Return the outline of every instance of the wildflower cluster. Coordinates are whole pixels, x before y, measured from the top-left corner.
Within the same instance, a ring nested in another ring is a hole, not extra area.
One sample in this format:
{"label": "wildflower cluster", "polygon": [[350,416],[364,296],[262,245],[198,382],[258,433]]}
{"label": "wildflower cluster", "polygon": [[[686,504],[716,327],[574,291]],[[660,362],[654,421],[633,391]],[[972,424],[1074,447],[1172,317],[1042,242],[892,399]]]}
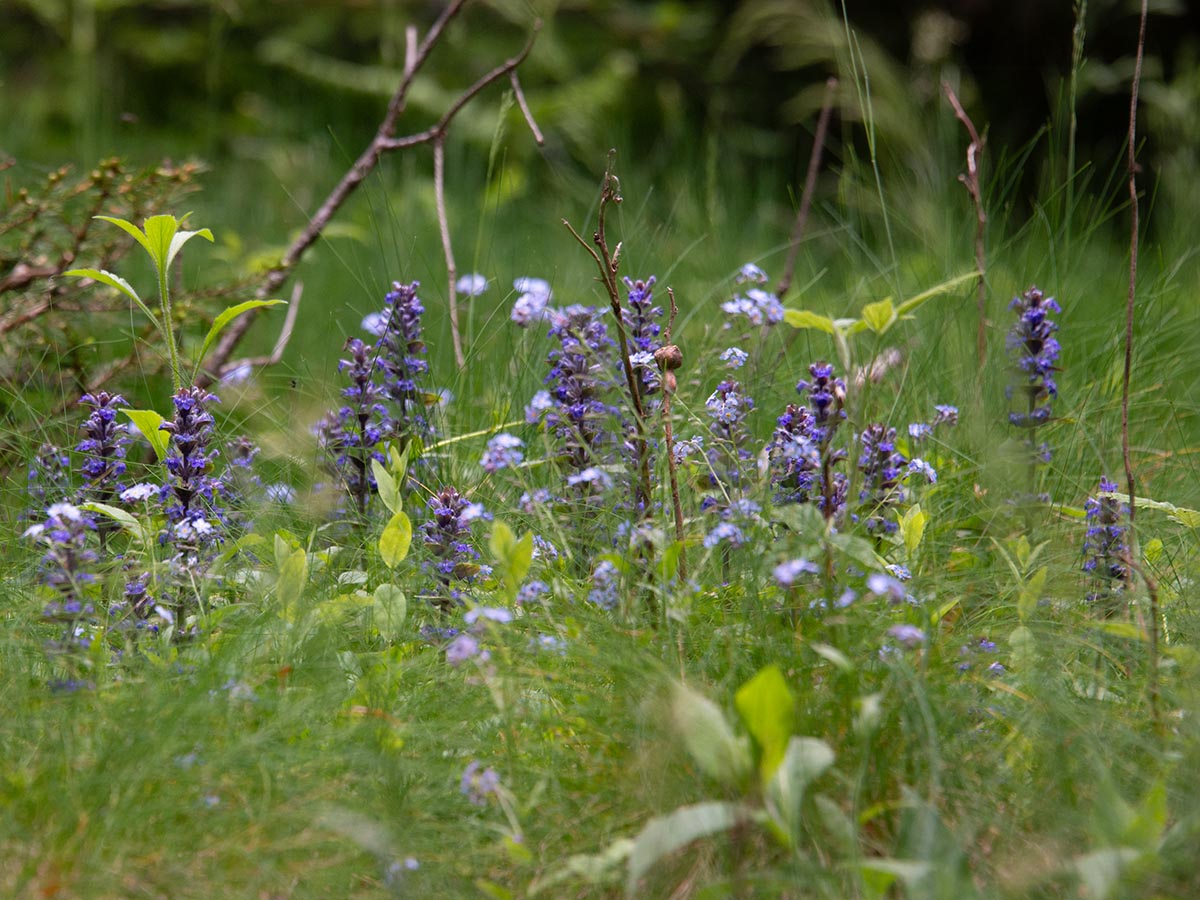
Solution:
{"label": "wildflower cluster", "polygon": [[104,391],[83,394],[79,402],[92,410],[83,426],[86,437],[75,448],[86,457],[80,469],[85,479],[83,495],[88,499],[107,504],[124,488],[120,480],[126,471],[125,457],[129,439],[127,431],[115,422],[119,407],[127,402],[122,396]]}
{"label": "wildflower cluster", "polygon": [[382,402],[383,392],[373,378],[378,362],[371,349],[359,338],[350,338],[345,346],[350,358],[339,361],[338,369],[349,377],[350,385],[341,391],[346,403],[317,426],[319,441],[332,461],[332,468],[341,480],[360,517],[365,514],[370,495],[377,489],[370,465],[371,458],[384,462],[385,458],[377,446],[383,438],[386,427],[386,408]]}
{"label": "wildflower cluster", "polygon": [[159,427],[171,436],[165,464],[169,475],[162,494],[170,529],[169,539],[203,543],[216,536],[210,516],[217,520],[222,518],[217,489],[220,484],[211,474],[218,451],[210,448],[214,419],[207,409],[208,403],[217,401],[217,397],[201,388],[189,387],[181,389],[172,397],[176,416]]}
{"label": "wildflower cluster", "polygon": [[51,505],[46,511],[46,520],[26,528],[25,536],[38,542],[45,550],[40,568],[44,584],[50,588],[55,598],[45,605],[42,616],[43,620],[62,626],[60,636],[47,647],[53,654],[64,658],[72,669],[79,653],[90,648],[91,638],[88,626],[95,613],[94,605],[89,599],[91,587],[96,580],[94,570],[99,556],[89,545],[89,536],[97,530],[94,520],[71,503],[60,502]]}
{"label": "wildflower cluster", "polygon": [[1129,576],[1127,563],[1128,549],[1126,538],[1128,506],[1112,496],[1118,485],[1102,476],[1099,487],[1100,496],[1088,498],[1085,505],[1087,529],[1083,551],[1085,556],[1082,570],[1093,576],[1094,587],[1086,596],[1087,602],[1097,608],[1106,618],[1117,613]]}
{"label": "wildflower cluster", "polygon": [[420,389],[420,380],[428,371],[428,364],[424,357],[426,348],[422,335],[422,315],[425,310],[416,292],[420,282],[405,284],[397,281],[392,283],[392,290],[386,294],[383,324],[376,347],[378,368],[382,374],[382,393],[392,404],[395,412],[388,422],[390,435],[402,441],[412,435],[426,441],[433,434],[426,415],[425,393]]}
{"label": "wildflower cluster", "polygon": [[867,514],[863,520],[866,530],[873,534],[893,534],[898,528],[897,522],[889,516],[889,511],[905,501],[905,493],[900,483],[903,476],[903,468],[907,461],[896,449],[896,430],[881,424],[871,424],[860,435],[862,450],[858,463],[858,468],[863,477],[863,486],[859,494],[859,500]]}
{"label": "wildflower cluster", "polygon": [[[783,321],[784,315],[784,307],[777,296],[763,287],[769,280],[766,273],[755,264],[747,263],[740,270],[734,281],[738,286],[753,285],[722,304],[722,311],[731,318],[746,318],[754,327],[773,326]],[[725,327],[730,328],[732,324],[726,323]]]}
{"label": "wildflower cluster", "polygon": [[653,305],[652,288],[656,281],[655,275],[645,279],[633,280],[625,276],[624,282],[628,290],[628,309],[622,309],[623,320],[628,332],[631,356],[631,363],[640,376],[639,387],[643,398],[649,397],[660,389],[660,375],[654,353],[663,345],[660,339],[661,327],[655,320],[663,315],[663,309]]}
{"label": "wildflower cluster", "polygon": [[420,526],[424,544],[432,559],[431,569],[438,586],[433,601],[435,606],[444,612],[462,603],[461,586],[468,585],[481,570],[474,561],[480,557],[472,542],[471,523],[482,514],[482,508],[470,503],[453,487],[447,487],[432,496],[427,503],[430,519]]}

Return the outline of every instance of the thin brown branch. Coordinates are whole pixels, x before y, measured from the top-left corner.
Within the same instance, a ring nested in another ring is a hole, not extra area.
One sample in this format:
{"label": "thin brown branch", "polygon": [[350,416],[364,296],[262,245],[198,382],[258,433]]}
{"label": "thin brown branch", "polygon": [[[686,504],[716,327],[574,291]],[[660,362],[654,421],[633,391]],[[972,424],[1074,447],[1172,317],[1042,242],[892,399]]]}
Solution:
{"label": "thin brown branch", "polygon": [[655,353],[662,375],[663,394],[662,415],[676,537],[680,547],[678,566],[679,583],[681,587],[687,583],[687,566],[685,536],[675,456],[672,417],[672,399],[677,387],[677,379],[674,372],[682,363],[682,354],[678,347],[672,343],[672,333],[678,310],[673,289],[668,286],[667,291],[670,302],[669,317],[664,333],[663,347]]}
{"label": "thin brown branch", "polygon": [[1136,290],[1139,246],[1140,215],[1136,176],[1138,171],[1136,135],[1136,122],[1148,16],[1148,0],[1141,0],[1139,27],[1134,71],[1131,89],[1127,141],[1127,164],[1131,214],[1129,278],[1126,308],[1121,414],[1122,456],[1129,504],[1130,526],[1129,554],[1131,563],[1147,585],[1150,601],[1149,654],[1149,691],[1152,716],[1156,725],[1160,724],[1159,714],[1158,661],[1159,657],[1158,638],[1159,607],[1157,593],[1141,568],[1134,562],[1137,553],[1134,521],[1136,506],[1136,480],[1131,459],[1129,425],[1129,409],[1133,351]]}
{"label": "thin brown branch", "polygon": [[454,258],[445,201],[445,133],[441,132],[433,142],[435,205],[448,279],[448,303],[453,349],[457,367],[461,370],[465,368],[465,361],[459,327],[456,284],[457,276],[456,264]]}
{"label": "thin brown branch", "polygon": [[799,247],[804,236],[829,125],[836,98],[838,79],[831,76],[827,81],[825,94],[818,120],[800,204],[789,241],[789,249],[783,273],[776,289],[776,294],[782,298],[792,284]]}
{"label": "thin brown branch", "polygon": [[538,146],[544,146],[545,140],[533,116],[523,91],[516,69],[511,69],[509,75],[511,85],[523,116]]}
{"label": "thin brown branch", "polygon": [[977,287],[977,309],[978,313],[977,340],[978,372],[982,372],[985,364],[987,347],[986,338],[986,261],[984,235],[987,219],[983,203],[979,177],[979,157],[983,148],[984,142],[971,119],[966,112],[949,82],[942,81],[943,90],[958,119],[966,130],[970,139],[966,154],[967,172],[959,176],[959,180],[964,184],[972,200],[976,212],[975,257],[978,274]]}
{"label": "thin brown branch", "polygon": [[[255,293],[257,299],[267,299],[287,280],[303,255],[316,241],[349,197],[375,169],[383,153],[433,141],[445,132],[452,119],[484,88],[507,75],[525,60],[541,27],[540,21],[535,22],[531,35],[519,53],[481,78],[459,96],[434,127],[423,132],[398,139],[394,137],[398,120],[405,108],[411,85],[450,22],[462,9],[466,0],[454,0],[447,5],[413,53],[413,36],[408,36],[404,73],[400,84],[393,95],[375,136],[323,202],[300,235],[294,240],[276,266],[271,269]],[[223,335],[212,354],[213,369],[221,370],[256,319],[259,311],[253,310],[236,320]]]}

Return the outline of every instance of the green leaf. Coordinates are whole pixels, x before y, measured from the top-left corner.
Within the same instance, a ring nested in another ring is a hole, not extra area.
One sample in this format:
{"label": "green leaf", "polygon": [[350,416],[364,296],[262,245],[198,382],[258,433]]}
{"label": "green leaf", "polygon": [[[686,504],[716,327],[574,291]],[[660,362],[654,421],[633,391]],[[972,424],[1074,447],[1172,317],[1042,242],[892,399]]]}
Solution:
{"label": "green leaf", "polygon": [[917,504],[907,509],[900,522],[900,533],[907,551],[910,555],[914,553],[920,544],[923,536],[928,519],[928,515],[923,511],[921,505]]}
{"label": "green leaf", "polygon": [[855,667],[852,661],[841,651],[830,645],[822,643],[813,643],[809,645],[813,651],[832,664],[840,671],[847,673],[853,672]]}
{"label": "green leaf", "polygon": [[114,217],[99,215],[94,218],[111,223],[119,227],[133,237],[145,250],[151,258],[151,259],[157,266],[157,259],[154,248],[151,244],[146,234],[134,224],[126,220]]}
{"label": "green leaf", "polygon": [[154,410],[139,410],[123,408],[118,411],[125,414],[134,424],[142,435],[148,440],[155,452],[159,462],[163,461],[167,454],[169,438],[167,433],[159,428],[166,420]]}
{"label": "green leaf", "polygon": [[[208,228],[204,228],[194,231],[179,231],[172,237],[166,257],[166,267],[169,269],[178,252],[182,249],[183,245],[193,238],[198,236],[206,239],[210,242],[215,242],[211,232]],[[260,302],[271,302],[269,301],[257,301]]]}
{"label": "green leaf", "polygon": [[397,483],[402,482],[406,474],[409,462],[412,445],[411,441],[406,443],[403,452],[399,451],[394,444],[388,444],[388,454],[389,462]]}
{"label": "green leaf", "polygon": [[293,607],[302,597],[308,576],[308,555],[302,548],[291,552],[280,567],[276,587],[277,598],[285,610]]}
{"label": "green leaf", "polygon": [[98,513],[105,516],[115,522],[135,539],[144,544],[149,542],[150,536],[147,530],[138,519],[126,511],[106,504],[95,502],[85,502],[80,504],[80,508],[86,511]]}
{"label": "green leaf", "polygon": [[735,705],[751,735],[761,748],[760,773],[764,783],[770,778],[783,759],[794,724],[795,702],[780,668],[773,664],[765,667],[738,690],[735,696]]}
{"label": "green leaf", "polygon": [[785,309],[784,318],[786,323],[798,329],[814,329],[833,335],[835,331],[834,321],[830,318],[810,311],[791,309]]}
{"label": "green leaf", "polygon": [[494,521],[489,541],[489,548],[494,558],[502,564],[506,563],[511,556],[512,551],[516,544],[516,535],[504,521]]}
{"label": "green leaf", "polygon": [[384,504],[393,514],[401,512],[402,504],[399,493],[398,483],[377,459],[371,458],[371,468],[377,484],[379,497]]}
{"label": "green leaf", "polygon": [[226,309],[217,316],[204,340],[196,360],[197,369],[202,364],[203,360],[221,332],[233,319],[246,312],[254,309],[286,304],[286,301],[276,299],[274,300],[249,300]]}
{"label": "green leaf", "polygon": [[831,767],[835,758],[834,751],[823,741],[809,737],[792,737],[788,743],[780,764],[767,785],[767,796],[776,818],[789,837],[793,847],[801,836],[800,822],[803,800],[808,786]]}
{"label": "green leaf", "polygon": [[963,284],[976,279],[979,273],[975,270],[952,278],[933,287],[899,304],[896,310],[897,314],[902,316],[916,309],[929,300],[939,295],[949,292]]}
{"label": "green leaf", "polygon": [[698,839],[731,829],[749,818],[749,810],[737,804],[721,802],[705,802],[681,807],[666,815],[651,819],[638,834],[629,857],[626,890],[628,895],[637,895],[639,882],[649,869],[662,859]]}
{"label": "green leaf", "polygon": [[403,636],[403,626],[407,616],[407,598],[400,588],[390,583],[385,583],[378,586],[374,592],[372,612],[375,628],[386,641],[395,642]]}
{"label": "green leaf", "polygon": [[379,541],[379,551],[384,562],[389,568],[393,568],[406,558],[409,551],[412,539],[412,527],[411,522],[405,513],[401,511],[394,514],[384,529]]}
{"label": "green leaf", "polygon": [[868,328],[881,336],[894,324],[898,317],[897,312],[890,298],[866,305],[863,309],[861,318]]}
{"label": "green leaf", "polygon": [[132,286],[121,277],[107,271],[93,268],[81,268],[65,271],[63,275],[91,279],[117,289],[129,297],[150,320],[157,330],[162,333],[162,325],[155,314],[138,295]]}
{"label": "green leaf", "polygon": [[179,228],[179,220],[173,215],[161,214],[148,217],[144,222],[143,229],[147,239],[144,245],[151,256],[160,274],[166,273],[169,268],[168,258],[173,239]]}
{"label": "green leaf", "polygon": [[1112,847],[1098,850],[1075,858],[1074,867],[1087,892],[1086,896],[1095,900],[1104,900],[1118,887],[1123,873],[1143,855],[1136,849],[1128,847]]}
{"label": "green leaf", "polygon": [[743,782],[751,770],[750,754],[745,742],[736,736],[720,709],[712,701],[686,686],[675,684],[671,700],[671,716],[676,729],[682,738],[685,748],[704,773],[726,785],[735,786]]}
{"label": "green leaf", "polygon": [[1021,586],[1018,596],[1018,614],[1020,622],[1026,622],[1035,610],[1043,592],[1048,572],[1048,567],[1043,565],[1032,574]]}

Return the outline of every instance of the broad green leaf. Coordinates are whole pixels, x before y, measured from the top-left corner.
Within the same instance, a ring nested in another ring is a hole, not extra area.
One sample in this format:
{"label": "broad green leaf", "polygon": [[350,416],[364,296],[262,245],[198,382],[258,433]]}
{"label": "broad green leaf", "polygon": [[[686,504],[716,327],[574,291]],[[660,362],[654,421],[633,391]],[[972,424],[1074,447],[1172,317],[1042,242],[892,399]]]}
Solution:
{"label": "broad green leaf", "polygon": [[833,335],[835,331],[834,321],[830,318],[807,310],[785,309],[784,318],[786,323],[798,329],[815,329]]}
{"label": "broad green leaf", "polygon": [[250,310],[283,304],[287,301],[275,299],[276,300],[249,300],[226,309],[217,316],[204,340],[196,360],[197,369],[201,364],[208,352],[222,331],[233,319]]}
{"label": "broad green leaf", "polygon": [[770,778],[783,759],[794,724],[795,703],[786,681],[778,666],[772,664],[765,667],[738,690],[735,696],[735,705],[751,735],[761,748],[760,773],[764,783]]}
{"label": "broad green leaf", "polygon": [[680,541],[676,540],[667,545],[661,553],[657,567],[659,580],[666,583],[678,575],[678,564],[685,545]]}
{"label": "broad green leaf", "polygon": [[1018,614],[1020,622],[1026,622],[1035,610],[1043,592],[1048,572],[1048,567],[1043,565],[1034,572],[1021,586],[1018,596]]}
{"label": "broad green leaf", "polygon": [[721,802],[704,802],[693,805],[681,807],[666,815],[651,819],[638,834],[629,857],[626,890],[629,896],[637,896],[639,881],[658,861],[698,839],[731,829],[749,818],[749,810],[737,804]]}
{"label": "broad green leaf", "polygon": [[512,554],[512,550],[516,543],[516,535],[504,521],[494,521],[489,541],[489,548],[494,558],[503,564],[507,563]]}
{"label": "broad green leaf", "polygon": [[153,410],[138,410],[123,408],[119,411],[125,413],[151,445],[156,454],[156,458],[161,462],[166,458],[169,440],[167,432],[161,430],[160,426],[164,423],[165,419]]}
{"label": "broad green leaf", "polygon": [[686,686],[675,684],[671,699],[671,716],[689,754],[704,773],[726,785],[735,786],[743,782],[751,770],[750,753],[745,741],[736,736],[720,709],[712,701]]}
{"label": "broad green leaf", "polygon": [[526,532],[513,548],[512,553],[507,565],[509,575],[518,586],[528,573],[532,563],[533,553],[533,532]]}
{"label": "broad green leaf", "polygon": [[388,456],[391,469],[398,483],[403,482],[408,466],[412,444],[410,442],[405,445],[403,452],[399,451],[394,444],[388,444]]}
{"label": "broad green leaf", "polygon": [[902,316],[914,310],[936,296],[949,292],[965,283],[975,280],[978,276],[978,271],[972,271],[952,278],[933,287],[901,303],[896,309],[897,314]]}
{"label": "broad green leaf", "polygon": [[308,576],[308,555],[303,549],[298,549],[291,552],[280,567],[276,587],[277,597],[281,605],[286,609],[292,608],[302,597]]}
{"label": "broad green leaf", "polygon": [[179,221],[174,215],[161,214],[148,217],[144,222],[143,227],[146,237],[146,247],[152,258],[160,274],[167,272],[169,267],[168,258],[172,242],[179,228]]}
{"label": "broad green leaf", "polygon": [[513,891],[487,879],[481,877],[476,879],[474,883],[475,888],[482,894],[494,900],[513,900],[514,896]]}
{"label": "broad green leaf", "polygon": [[862,321],[873,331],[877,334],[882,335],[897,321],[897,312],[890,298],[866,305],[862,311]]}
{"label": "broad green leaf", "polygon": [[835,757],[834,752],[824,741],[809,737],[792,737],[788,743],[780,764],[767,785],[767,796],[774,813],[794,846],[801,836],[800,819],[803,800],[808,786],[832,766]]}
{"label": "broad green leaf", "polygon": [[82,268],[65,271],[64,275],[83,278],[89,278],[119,290],[131,299],[150,320],[157,330],[162,331],[162,325],[155,314],[138,295],[132,286],[121,277],[107,271],[93,268]]}
{"label": "broad green leaf", "polygon": [[900,522],[900,532],[907,551],[911,555],[920,545],[928,519],[927,514],[922,510],[921,505],[917,504],[907,509]]}
{"label": "broad green leaf", "polygon": [[105,516],[115,522],[124,530],[137,540],[143,544],[148,542],[149,536],[146,529],[138,519],[126,511],[122,509],[98,502],[85,502],[80,504],[80,508],[86,511],[98,513]]}
{"label": "broad green leaf", "polygon": [[396,481],[383,465],[377,459],[371,458],[371,468],[377,484],[378,494],[381,500],[390,512],[394,514],[400,512],[402,508],[398,485]]}
{"label": "broad green leaf", "polygon": [[1190,509],[1181,507],[1176,507],[1174,511],[1168,515],[1169,519],[1192,529],[1200,528],[1200,511]]}
{"label": "broad green leaf", "polygon": [[402,628],[407,616],[407,598],[400,588],[390,583],[385,583],[378,586],[374,592],[372,614],[375,627],[382,637],[389,642],[395,642],[403,636]]}
{"label": "broad green leaf", "polygon": [[406,558],[409,551],[412,539],[412,527],[411,522],[405,513],[401,511],[394,514],[384,529],[379,541],[379,551],[384,562],[389,568],[393,568]]}
{"label": "broad green leaf", "polygon": [[1162,540],[1158,538],[1154,538],[1146,543],[1143,552],[1144,558],[1146,562],[1152,565],[1158,563],[1162,558],[1164,551],[1164,545]]}

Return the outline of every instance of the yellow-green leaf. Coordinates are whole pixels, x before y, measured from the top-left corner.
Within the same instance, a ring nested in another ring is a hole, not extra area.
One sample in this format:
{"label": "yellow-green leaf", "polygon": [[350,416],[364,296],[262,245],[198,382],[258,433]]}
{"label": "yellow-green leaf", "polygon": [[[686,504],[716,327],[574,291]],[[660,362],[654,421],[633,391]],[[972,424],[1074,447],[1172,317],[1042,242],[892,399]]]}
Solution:
{"label": "yellow-green leaf", "polygon": [[760,772],[764,783],[769,780],[783,759],[794,724],[795,703],[781,670],[773,664],[762,669],[736,692],[735,704],[747,728],[761,749]]}
{"label": "yellow-green leaf", "polygon": [[890,298],[866,305],[862,311],[862,321],[875,333],[881,335],[887,331],[897,319],[897,312]]}
{"label": "yellow-green leaf", "polygon": [[1042,595],[1048,572],[1048,567],[1043,565],[1036,570],[1020,588],[1018,599],[1018,613],[1019,619],[1022,623],[1026,622],[1034,610]]}
{"label": "yellow-green leaf", "polygon": [[390,512],[397,513],[401,511],[402,506],[400,498],[398,485],[396,481],[387,470],[377,459],[371,458],[371,469],[376,481],[379,497]]}
{"label": "yellow-green leaf", "polygon": [[799,329],[816,329],[832,335],[835,331],[834,323],[831,318],[807,310],[785,309],[784,318],[787,324]]}
{"label": "yellow-green leaf", "polygon": [[[225,309],[215,318],[211,327],[205,338],[196,360],[197,367],[199,367],[207,353],[225,327],[234,319],[244,313],[253,309],[285,304],[286,301],[276,299],[272,300],[250,300]],[[183,232],[187,234],[196,234],[196,232],[189,233]]]}
{"label": "yellow-green leaf", "polygon": [[902,316],[915,309],[934,297],[949,292],[963,284],[976,279],[979,273],[975,270],[952,278],[910,298],[897,306],[897,314]]}
{"label": "yellow-green leaf", "polygon": [[276,587],[277,597],[281,605],[286,609],[293,607],[302,597],[308,576],[308,562],[307,553],[301,548],[290,553],[280,568]]}
{"label": "yellow-green leaf", "polygon": [[900,522],[900,532],[907,551],[911,555],[917,548],[921,542],[928,518],[927,514],[923,511],[921,505],[917,504],[907,509]]}
{"label": "yellow-green leaf", "polygon": [[156,329],[162,332],[162,326],[156,315],[145,303],[130,284],[119,276],[105,270],[90,268],[80,268],[66,271],[63,275],[82,278],[88,278],[119,290],[131,299],[145,315],[149,318]]}
{"label": "yellow-green leaf", "polygon": [[378,586],[374,592],[372,612],[375,628],[385,640],[395,641],[401,638],[403,634],[402,628],[407,616],[407,598],[400,588],[390,583],[385,583]]}
{"label": "yellow-green leaf", "polygon": [[160,462],[164,460],[167,454],[168,444],[168,435],[160,427],[165,421],[163,417],[153,410],[139,410],[123,408],[119,410],[130,418],[141,434],[148,440],[155,452],[157,458]]}
{"label": "yellow-green leaf", "polygon": [[394,514],[384,529],[379,541],[379,551],[384,562],[389,568],[393,568],[406,558],[409,551],[412,539],[412,526],[410,520],[404,512],[400,511]]}

